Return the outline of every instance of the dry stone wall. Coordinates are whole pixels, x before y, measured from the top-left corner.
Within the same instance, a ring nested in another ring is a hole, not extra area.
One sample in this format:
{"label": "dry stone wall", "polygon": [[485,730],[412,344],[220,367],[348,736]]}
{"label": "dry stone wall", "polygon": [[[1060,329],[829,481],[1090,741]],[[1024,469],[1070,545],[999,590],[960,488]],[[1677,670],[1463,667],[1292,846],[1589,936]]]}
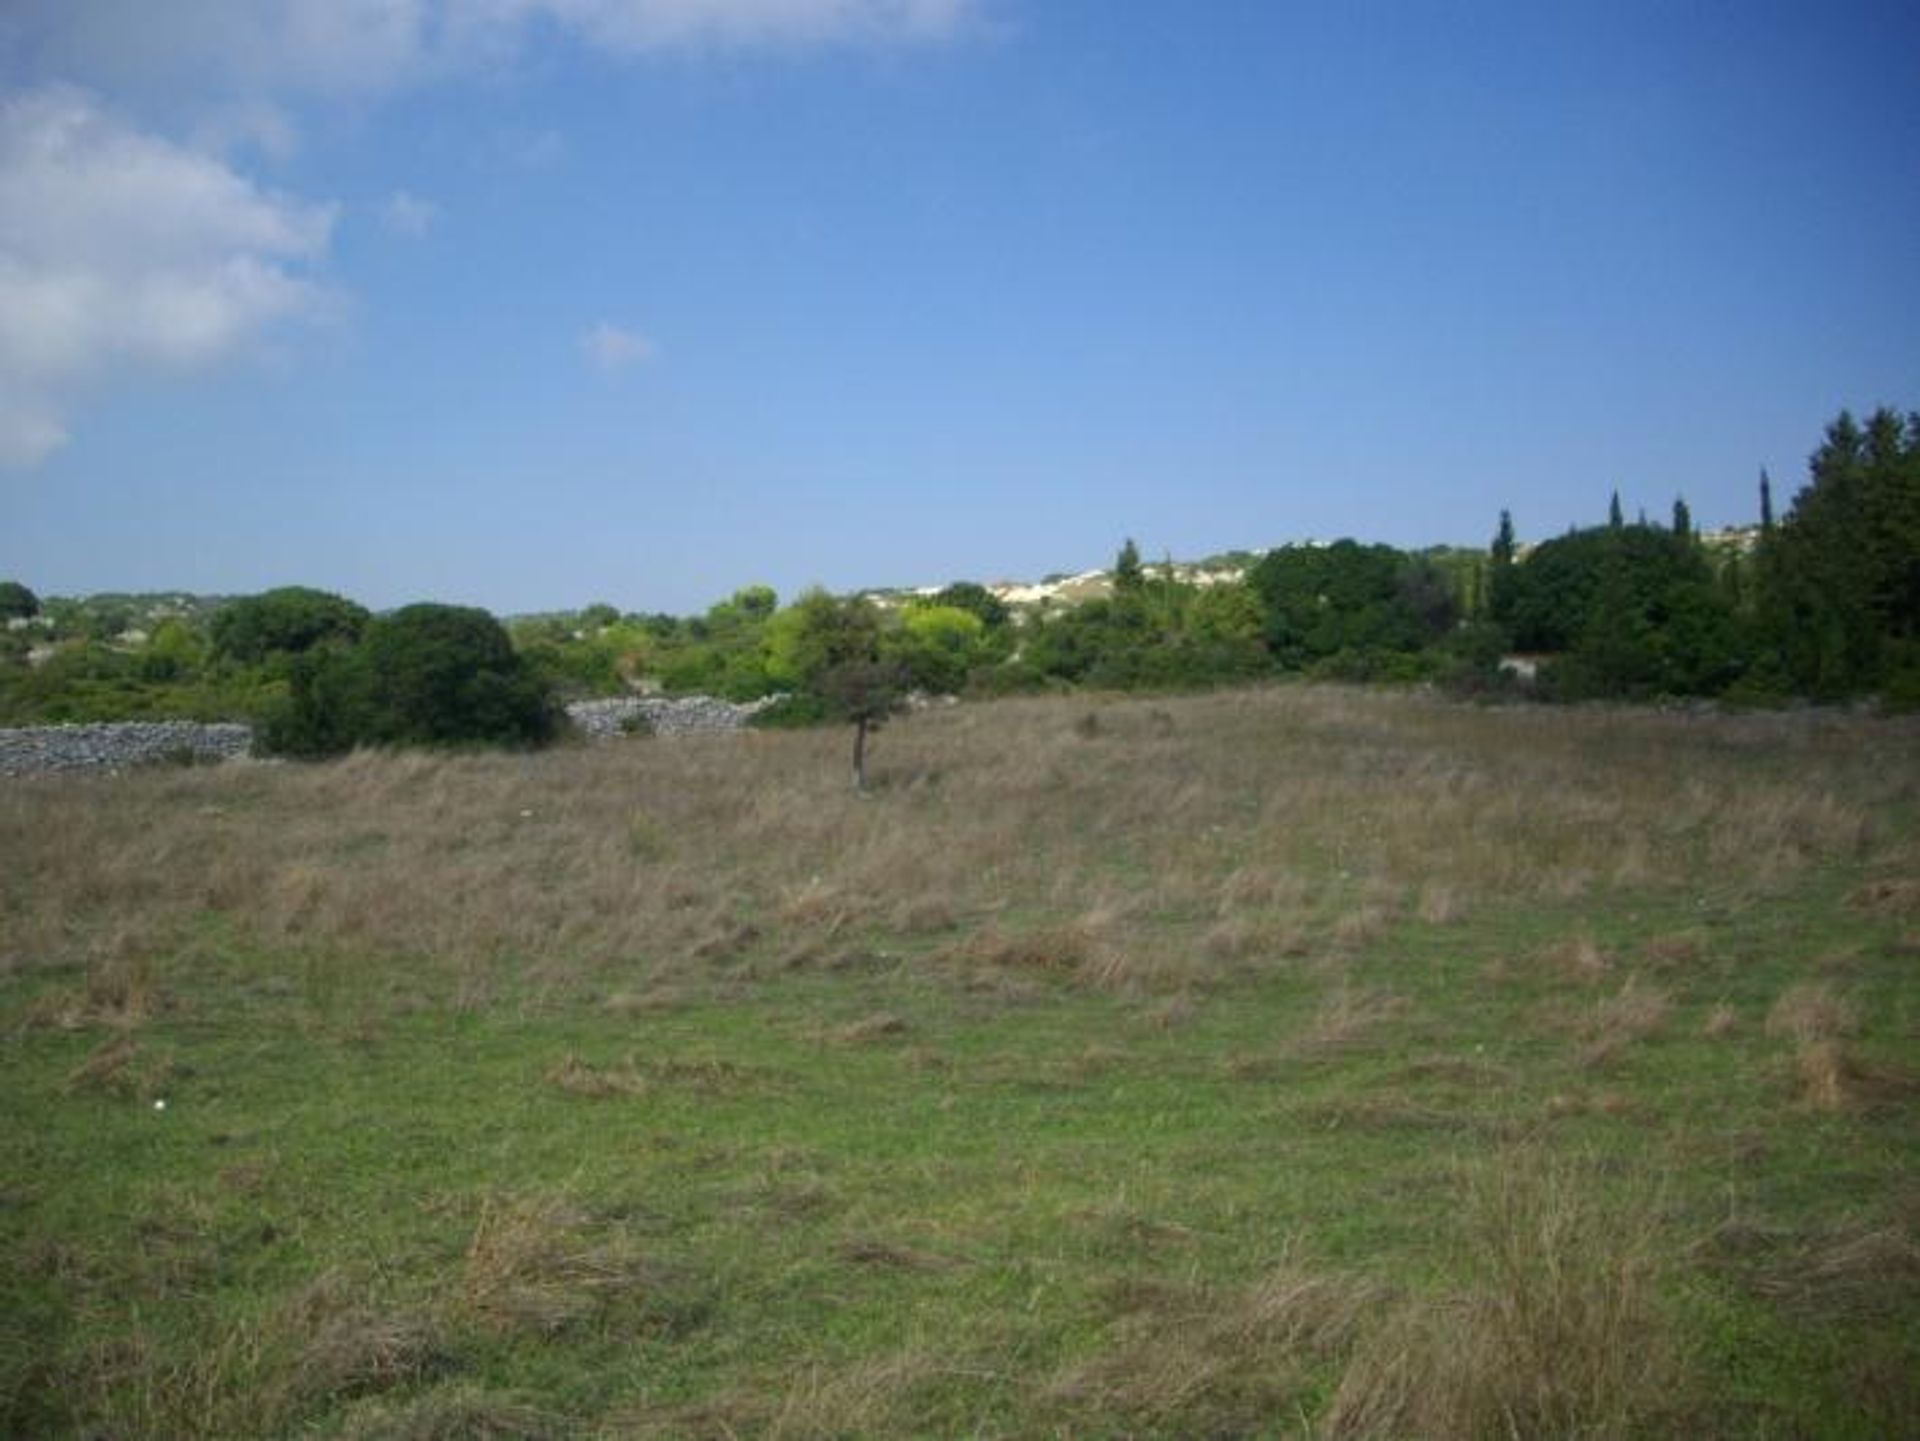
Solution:
{"label": "dry stone wall", "polygon": [[[253,732],[245,723],[148,722],[98,723],[0,729],[0,776],[95,770],[112,771],[153,764],[221,761],[250,754]],[[590,739],[605,740],[637,733],[669,735],[736,731],[778,697],[742,704],[700,696],[691,697],[628,697],[576,702],[565,707],[574,726]]]}
{"label": "dry stone wall", "polygon": [[150,722],[74,724],[42,727],[0,729],[0,775],[126,768],[173,762],[215,762],[248,754],[252,741],[251,727],[241,724],[158,721]]}
{"label": "dry stone wall", "polygon": [[639,731],[662,735],[733,731],[742,728],[752,717],[778,700],[777,696],[740,704],[701,696],[680,697],[623,697],[575,702],[565,708],[575,727],[591,739],[608,739]]}

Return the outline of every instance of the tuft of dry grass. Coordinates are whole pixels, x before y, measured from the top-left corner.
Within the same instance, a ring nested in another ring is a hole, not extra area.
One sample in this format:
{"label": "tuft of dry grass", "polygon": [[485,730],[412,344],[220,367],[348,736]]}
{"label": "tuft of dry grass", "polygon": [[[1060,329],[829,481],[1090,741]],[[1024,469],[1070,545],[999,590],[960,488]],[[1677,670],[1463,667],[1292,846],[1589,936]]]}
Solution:
{"label": "tuft of dry grass", "polygon": [[1115,1294],[1121,1310],[1103,1350],[1062,1370],[1044,1387],[1043,1402],[1069,1415],[1090,1417],[1122,1434],[1217,1435],[1251,1434],[1268,1428],[1276,1417],[1300,1411],[1311,1388],[1314,1369],[1346,1351],[1385,1304],[1389,1292],[1372,1280],[1322,1271],[1291,1254],[1253,1285],[1239,1292],[1161,1284],[1130,1285]]}
{"label": "tuft of dry grass", "polygon": [[1680,1369],[1679,1351],[1656,1300],[1661,1264],[1651,1207],[1643,1201],[1604,1201],[1594,1175],[1524,1150],[1500,1154],[1469,1184],[1469,1223],[1463,1238],[1473,1281],[1461,1292],[1412,1299],[1360,1341],[1320,1422],[1323,1435],[1336,1438],[1532,1436],[1624,1437],[1648,1429]]}
{"label": "tuft of dry grass", "polygon": [[163,1092],[175,1068],[169,1056],[149,1054],[129,1033],[120,1032],[110,1036],[88,1054],[65,1078],[64,1087],[69,1093],[95,1092],[126,1098],[151,1099]]}
{"label": "tuft of dry grass", "polygon": [[151,958],[141,954],[125,955],[115,954],[89,962],[82,985],[76,988],[57,988],[38,1000],[28,1011],[28,1024],[68,1031],[102,1026],[125,1032],[137,1028],[154,1012],[169,1008],[172,1001],[155,982]]}
{"label": "tuft of dry grass", "polygon": [[645,1079],[636,1072],[632,1058],[614,1066],[597,1066],[583,1060],[573,1053],[569,1053],[547,1071],[544,1078],[548,1084],[568,1093],[598,1099],[645,1094],[647,1087]]}
{"label": "tuft of dry grass", "polygon": [[1859,1024],[1858,1009],[1824,982],[1802,982],[1791,987],[1780,996],[1768,1012],[1764,1029],[1768,1035],[1790,1039],[1803,1045],[1834,1041],[1855,1034]]}
{"label": "tuft of dry grass", "polygon": [[1730,1004],[1723,1002],[1714,1005],[1707,1013],[1702,1023],[1702,1034],[1711,1037],[1721,1037],[1731,1034],[1739,1025],[1738,1011]]}
{"label": "tuft of dry grass", "polygon": [[1663,1029],[1672,1009],[1671,999],[1662,989],[1641,982],[1637,976],[1629,976],[1618,992],[1597,1002],[1583,1019],[1578,1059],[1583,1066],[1597,1066],[1613,1062],[1629,1047],[1655,1035]]}
{"label": "tuft of dry grass", "polygon": [[1896,1317],[1920,1287],[1920,1240],[1907,1225],[1862,1223],[1839,1227],[1793,1246],[1763,1267],[1753,1282],[1754,1289],[1794,1315],[1821,1322],[1886,1320]]}
{"label": "tuft of dry grass", "polygon": [[885,1269],[916,1271],[936,1271],[948,1269],[957,1263],[952,1257],[920,1248],[872,1237],[854,1237],[842,1241],[835,1248],[835,1257],[848,1264]]}
{"label": "tuft of dry grass", "polygon": [[653,1273],[645,1261],[622,1244],[594,1239],[590,1219],[563,1195],[545,1195],[485,1203],[463,1259],[455,1308],[461,1315],[487,1328],[552,1335],[587,1317],[609,1301],[642,1290]]}
{"label": "tuft of dry grass", "polygon": [[1421,886],[1416,906],[1416,914],[1421,921],[1430,925],[1447,925],[1462,919],[1467,908],[1457,888],[1451,884],[1428,881]]}
{"label": "tuft of dry grass", "polygon": [[1793,1085],[1801,1104],[1814,1111],[1837,1112],[1851,1108],[1864,1098],[1875,1078],[1853,1057],[1844,1039],[1859,1030],[1858,1009],[1824,981],[1800,982],[1782,993],[1768,1012],[1764,1029],[1771,1036],[1790,1040],[1795,1046],[1792,1064]]}
{"label": "tuft of dry grass", "polygon": [[1368,903],[1343,912],[1333,922],[1328,932],[1334,944],[1345,950],[1359,950],[1373,944],[1387,934],[1393,922],[1392,912],[1383,905]]}
{"label": "tuft of dry grass", "polygon": [[528,1403],[513,1395],[471,1383],[457,1381],[402,1401],[376,1399],[351,1408],[341,1435],[342,1441],[556,1441],[579,1434],[579,1429],[561,1416]]}
{"label": "tuft of dry grass", "polygon": [[1883,878],[1858,887],[1847,898],[1848,904],[1857,909],[1905,917],[1920,916],[1920,882],[1908,876],[1893,878]]}
{"label": "tuft of dry grass", "polygon": [[1642,948],[1643,957],[1649,966],[1657,970],[1674,970],[1694,965],[1709,953],[1709,939],[1703,931],[1689,929],[1661,935],[1649,939]]}
{"label": "tuft of dry grass", "polygon": [[1579,935],[1560,942],[1547,951],[1545,961],[1555,971],[1568,979],[1589,984],[1598,982],[1610,974],[1613,968],[1613,962],[1591,936]]}
{"label": "tuft of dry grass", "polygon": [[914,1430],[915,1397],[950,1368],[925,1350],[909,1349],[833,1370],[815,1366],[793,1375],[782,1376],[772,1388],[780,1398],[778,1407],[766,1421],[764,1433],[771,1441],[828,1441],[831,1437],[905,1435]]}
{"label": "tuft of dry grass", "polygon": [[1292,1054],[1305,1057],[1321,1057],[1351,1050],[1379,1026],[1404,1012],[1407,1004],[1405,998],[1386,990],[1355,986],[1343,979],[1329,991],[1303,1029],[1290,1040],[1289,1049]]}
{"label": "tuft of dry grass", "polygon": [[838,1043],[858,1045],[903,1038],[912,1030],[910,1023],[896,1013],[883,1011],[875,1013],[837,1027],[830,1034],[830,1038]]}
{"label": "tuft of dry grass", "polygon": [[356,1300],[342,1277],[330,1272],[304,1287],[268,1321],[266,1331],[289,1342],[292,1355],[283,1383],[302,1404],[377,1393],[419,1381],[450,1365],[446,1343],[437,1325],[425,1312],[383,1310]]}

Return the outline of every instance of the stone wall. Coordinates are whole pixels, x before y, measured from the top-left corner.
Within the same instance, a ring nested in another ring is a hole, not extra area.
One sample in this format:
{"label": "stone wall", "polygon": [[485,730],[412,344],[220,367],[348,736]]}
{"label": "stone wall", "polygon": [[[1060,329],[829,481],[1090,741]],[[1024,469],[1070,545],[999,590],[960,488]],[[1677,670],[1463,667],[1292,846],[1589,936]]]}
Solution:
{"label": "stone wall", "polygon": [[703,696],[681,697],[623,697],[575,702],[565,708],[573,724],[590,739],[611,739],[638,730],[660,735],[734,731],[740,729],[756,714],[780,698],[771,696],[747,703],[734,703]]}
{"label": "stone wall", "polygon": [[[159,763],[219,761],[247,755],[252,745],[252,728],[238,723],[204,724],[179,721],[97,723],[8,729],[0,727],[0,776],[88,770],[114,770]],[[698,697],[628,697],[576,702],[565,707],[571,722],[588,738],[601,741],[635,733],[671,735],[737,731],[778,697],[742,704]]]}
{"label": "stone wall", "polygon": [[220,761],[248,754],[252,741],[252,728],[242,724],[206,724],[178,721],[76,724],[42,727],[0,729],[0,775],[123,768],[160,763]]}

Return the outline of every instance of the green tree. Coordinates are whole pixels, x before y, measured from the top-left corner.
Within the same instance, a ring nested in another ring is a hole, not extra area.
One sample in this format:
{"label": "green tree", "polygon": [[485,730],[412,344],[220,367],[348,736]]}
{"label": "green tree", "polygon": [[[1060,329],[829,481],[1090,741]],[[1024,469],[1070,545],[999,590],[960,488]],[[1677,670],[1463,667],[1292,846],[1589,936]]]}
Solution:
{"label": "green tree", "polygon": [[933,604],[967,611],[978,617],[989,630],[998,630],[1010,624],[1011,616],[1006,604],[985,587],[975,582],[957,581],[948,585],[932,598]]}
{"label": "green tree", "polygon": [[852,759],[853,785],[862,794],[868,789],[867,752],[869,735],[904,708],[904,678],[899,665],[876,659],[847,660],[825,669],[815,680],[815,691],[834,713],[855,726]]}
{"label": "green tree", "polygon": [[831,716],[854,725],[852,772],[856,790],[867,789],[867,752],[869,735],[904,707],[906,677],[898,659],[883,654],[881,616],[871,602],[859,597],[840,599],[814,588],[770,621],[766,637],[766,667],[775,681],[792,686]]}
{"label": "green tree", "polygon": [[1132,538],[1127,538],[1117,556],[1112,575],[1112,581],[1116,596],[1136,595],[1145,588],[1145,575],[1137,546]]}
{"label": "green tree", "polygon": [[1788,514],[1764,538],[1760,558],[1761,629],[1774,662],[1795,689],[1820,697],[1839,697],[1887,687],[1920,687],[1920,414],[1904,416],[1883,408],[1862,425],[1844,411],[1827,429],[1824,441],[1809,461],[1810,483],[1797,495]]}
{"label": "green tree", "polygon": [[1275,663],[1285,670],[1330,666],[1344,677],[1405,673],[1407,660],[1443,637],[1458,619],[1457,589],[1429,557],[1411,556],[1384,545],[1364,545],[1347,538],[1326,546],[1288,546],[1270,552],[1249,571],[1248,583],[1265,610],[1265,636]]}
{"label": "green tree", "polygon": [[505,629],[484,610],[423,602],[371,620],[357,645],[309,648],[292,661],[288,704],[271,716],[265,730],[268,748],[296,755],[330,755],[361,744],[451,746],[482,744],[535,745],[550,740],[559,720],[545,681],[513,648]]}
{"label": "green tree", "polygon": [[933,604],[912,604],[901,613],[899,629],[886,637],[884,647],[903,669],[909,684],[923,691],[951,695],[963,689],[971,669],[989,658],[987,627],[976,613],[956,607]]}
{"label": "green tree", "polygon": [[14,580],[0,581],[0,620],[31,617],[38,614],[41,606],[36,595],[22,583]]}
{"label": "green tree", "polygon": [[177,617],[170,617],[155,628],[138,657],[139,674],[144,681],[162,684],[183,682],[197,675],[207,660],[207,646],[190,626]]}
{"label": "green tree", "polygon": [[350,643],[358,639],[367,626],[370,614],[362,607],[338,595],[303,586],[287,586],[232,601],[214,613],[208,628],[214,654],[220,658],[247,665],[259,664],[274,656],[295,655],[329,643]]}
{"label": "green tree", "polygon": [[1512,642],[1520,649],[1555,654],[1559,659],[1545,677],[1552,693],[1568,698],[1716,693],[1739,674],[1744,659],[1731,607],[1699,545],[1669,529],[1639,523],[1617,527],[1607,526],[1575,531],[1539,545],[1514,569],[1509,623]]}
{"label": "green tree", "polygon": [[1517,551],[1515,534],[1511,513],[1504,509],[1500,512],[1498,529],[1490,547],[1490,574],[1487,591],[1486,613],[1495,623],[1506,624],[1510,619],[1513,597],[1513,577]]}

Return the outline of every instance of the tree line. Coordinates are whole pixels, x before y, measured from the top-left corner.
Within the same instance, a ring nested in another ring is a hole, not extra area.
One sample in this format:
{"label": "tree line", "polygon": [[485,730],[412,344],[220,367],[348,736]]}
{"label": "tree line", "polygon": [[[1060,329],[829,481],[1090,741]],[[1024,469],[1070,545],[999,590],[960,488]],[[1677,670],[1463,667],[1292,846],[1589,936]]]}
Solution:
{"label": "tree line", "polygon": [[769,587],[748,586],[696,616],[623,614],[611,606],[503,623],[474,609],[422,603],[379,616],[327,592],[288,586],[198,611],[183,603],[130,644],[131,598],[43,603],[19,581],[0,582],[0,724],[173,715],[254,718],[266,747],[287,755],[329,755],[363,744],[544,744],[562,731],[561,700],[650,689],[744,699],[783,694],[761,723],[853,722],[857,772],[868,735],[914,691],[988,696],[1067,689],[1179,690],[1289,675],[1352,681],[1430,682],[1467,696],[1527,692],[1549,700],[1715,697],[1741,703],[1876,696],[1894,706],[1920,705],[1920,417],[1879,410],[1862,423],[1842,413],[1811,458],[1807,483],[1776,519],[1770,478],[1761,475],[1759,536],[1750,550],[1708,548],[1679,500],[1668,522],[1626,521],[1615,494],[1606,521],[1523,548],[1505,512],[1487,549],[1409,551],[1353,541],[1283,547],[1248,559],[1238,576],[1182,578],[1174,565],[1146,562],[1131,539],[1120,548],[1101,597],[1017,613],[977,582],[884,602],[811,590],[784,605]]}

